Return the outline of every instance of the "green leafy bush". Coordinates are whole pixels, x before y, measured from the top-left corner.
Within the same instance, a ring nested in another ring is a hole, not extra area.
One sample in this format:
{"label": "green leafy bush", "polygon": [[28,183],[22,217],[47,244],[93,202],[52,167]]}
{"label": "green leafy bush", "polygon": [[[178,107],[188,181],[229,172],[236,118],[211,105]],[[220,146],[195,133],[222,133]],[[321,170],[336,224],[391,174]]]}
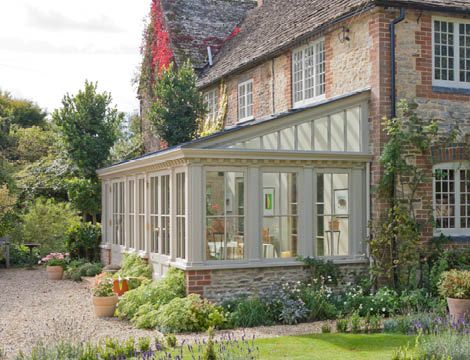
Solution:
{"label": "green leafy bush", "polygon": [[165,333],[190,332],[196,332],[206,330],[210,327],[219,327],[224,323],[225,319],[223,314],[221,308],[217,307],[208,301],[195,294],[191,294],[184,298],[176,298],[172,300],[167,304],[160,307],[157,311],[156,316],[156,320],[159,330]]}
{"label": "green leafy bush", "polygon": [[103,268],[102,263],[92,263],[86,262],[82,259],[83,260],[74,260],[69,263],[66,270],[64,274],[65,278],[70,279],[76,281],[80,281],[83,276],[93,277],[101,273]]}
{"label": "green leafy bush", "polygon": [[[10,262],[11,266],[25,266],[31,264],[30,252],[29,248],[23,245],[11,244],[9,249],[10,253]],[[35,248],[33,251],[33,258],[32,260],[33,264],[37,264],[41,257],[40,256],[39,249]]]}
{"label": "green leafy bush", "polygon": [[338,333],[346,333],[348,329],[348,320],[346,319],[337,319],[336,322],[336,329]]}
{"label": "green leafy bush", "polygon": [[22,224],[18,233],[14,235],[17,237],[16,242],[33,243],[39,243],[41,246],[39,250],[41,254],[47,254],[53,252],[66,252],[66,233],[68,229],[78,224],[80,220],[76,212],[71,208],[70,204],[56,202],[51,199],[46,200],[42,199],[38,199],[29,205],[26,213],[21,216]]}
{"label": "green leafy bush", "polygon": [[100,283],[93,288],[93,295],[97,297],[106,297],[113,296],[114,294],[112,290],[112,283],[108,281],[104,280],[103,279]]}
{"label": "green leafy bush", "polygon": [[229,318],[230,324],[235,327],[252,327],[264,325],[273,325],[275,322],[268,308],[266,303],[262,302],[259,298],[243,298],[236,301],[228,302],[224,303],[225,308],[230,311]]}
{"label": "green leafy bush", "polygon": [[101,228],[100,224],[84,223],[73,224],[67,231],[66,236],[66,246],[72,258],[85,258],[92,261],[96,261],[99,260],[99,245],[101,241]]}
{"label": "green leafy bush", "polygon": [[117,307],[117,313],[120,318],[130,320],[143,327],[145,323],[150,323],[149,316],[145,316],[145,319],[138,319],[145,314],[141,312],[136,316],[141,306],[148,304],[155,310],[162,305],[166,304],[175,298],[186,296],[185,287],[184,272],[175,268],[170,268],[162,279],[153,282],[147,281],[137,288],[129,291],[124,294],[120,300]]}
{"label": "green leafy bush", "polygon": [[144,261],[139,255],[135,254],[125,254],[123,259],[121,269],[115,275],[123,278],[124,277],[144,278],[151,279],[152,277],[152,270],[151,265]]}

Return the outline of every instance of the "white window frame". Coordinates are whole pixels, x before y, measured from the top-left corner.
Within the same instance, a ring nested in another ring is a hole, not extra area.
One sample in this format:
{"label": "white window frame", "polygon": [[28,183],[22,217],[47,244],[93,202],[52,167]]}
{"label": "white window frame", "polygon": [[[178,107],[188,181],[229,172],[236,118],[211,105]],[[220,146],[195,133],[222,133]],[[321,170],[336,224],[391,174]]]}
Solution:
{"label": "white window frame", "polygon": [[206,122],[210,123],[210,124],[214,123],[217,118],[218,114],[218,101],[216,89],[212,89],[204,93],[204,102],[208,111],[205,118]]}
{"label": "white window frame", "polygon": [[[128,177],[126,180],[125,196],[126,202],[125,201],[126,217],[126,223],[125,221],[126,227],[126,247],[129,249],[135,249],[136,241],[136,186],[137,188],[136,181],[136,177]],[[131,213],[130,194],[130,182],[133,182],[133,193],[132,198],[133,202],[132,204],[133,210]],[[132,230],[130,225],[131,223],[131,216],[133,220],[132,223]],[[130,240],[131,236],[131,229],[132,231],[132,244]]]}
{"label": "white window frame", "polygon": [[438,237],[441,233],[446,236],[459,236],[468,235],[470,232],[470,228],[461,228],[461,200],[460,177],[460,170],[465,170],[470,171],[470,162],[448,162],[446,163],[441,163],[433,166],[433,191],[432,195],[433,199],[433,212],[435,217],[437,208],[436,197],[436,183],[435,170],[454,170],[454,198],[455,200],[454,205],[455,211],[454,215],[455,221],[455,228],[434,228],[434,235]]}
{"label": "white window frame", "polygon": [[[184,170],[179,170],[174,172],[175,186],[175,204],[174,209],[175,219],[175,229],[176,247],[175,256],[176,258],[185,260],[188,257],[186,240],[188,233],[187,223],[188,207],[187,195],[188,191],[188,173]],[[183,219],[183,236],[184,237],[180,238],[178,222],[179,219]],[[183,184],[178,183],[178,178],[181,174],[183,177]],[[178,214],[178,208],[182,206],[183,212],[182,214]],[[182,201],[178,204],[178,200]],[[177,186],[181,184],[181,187]]]}
{"label": "white window frame", "polygon": [[[136,228],[135,232],[136,236],[134,240],[135,244],[135,250],[145,252],[147,249],[147,211],[146,200],[148,188],[147,187],[147,181],[145,175],[140,175],[136,177],[135,187],[136,185],[135,200],[135,208]],[[143,179],[143,212],[139,210],[141,208],[139,191],[140,187],[140,183]],[[143,234],[141,234],[140,221],[143,216]]]}
{"label": "white window frame", "polygon": [[[111,242],[114,245],[125,246],[126,240],[126,226],[125,228],[126,218],[125,200],[126,194],[126,178],[120,178],[112,181],[110,186],[111,192],[111,222],[112,226],[111,231],[112,231]],[[119,216],[121,219],[120,229],[116,228],[116,220]],[[117,240],[117,234],[120,233],[121,237],[120,241]],[[117,211],[116,204],[116,200],[119,205],[118,206],[121,211]],[[117,195],[115,192],[114,185],[116,185]],[[120,193],[120,186],[122,186],[122,193]]]}
{"label": "white window frame", "polygon": [[[238,107],[238,122],[243,122],[248,121],[254,119],[254,88],[253,79],[248,80],[238,84],[238,95],[237,99]],[[249,104],[247,103],[248,95],[249,94],[246,90],[248,84],[251,84],[251,103]],[[241,101],[242,97],[246,102],[242,108]],[[240,115],[243,108],[246,115],[242,116]],[[251,113],[248,114],[248,108],[251,108]],[[243,88],[243,93],[241,92]]]}
{"label": "white window frame", "polygon": [[[322,36],[322,38],[316,40],[293,50],[291,59],[292,59],[291,71],[292,75],[291,77],[292,87],[291,85],[292,93],[292,97],[293,107],[296,108],[306,106],[312,104],[321,100],[325,99],[326,87],[326,50],[327,49],[323,48],[323,68],[324,84],[323,82],[324,89],[323,93],[317,94],[317,67],[318,65],[316,57],[317,58],[316,46],[321,43],[325,44],[325,40]],[[295,101],[295,85],[294,81],[295,71],[295,62],[294,57],[300,52],[304,53],[304,51],[312,46],[314,50],[313,58],[314,56],[314,62],[313,66],[314,70],[313,79],[314,84],[313,86],[314,92],[314,96],[309,98],[305,97],[306,82],[305,73],[305,57],[303,54],[302,64],[303,62],[302,71],[302,89],[303,95],[301,100]]]}
{"label": "white window frame", "polygon": [[[442,87],[453,88],[470,89],[470,82],[464,82],[460,81],[460,57],[459,32],[460,24],[470,24],[470,20],[466,19],[453,18],[441,17],[432,17],[431,33],[432,39],[432,85]],[[449,22],[454,24],[454,42],[453,46],[454,50],[454,80],[445,80],[435,79],[435,28],[434,30],[435,21]]]}

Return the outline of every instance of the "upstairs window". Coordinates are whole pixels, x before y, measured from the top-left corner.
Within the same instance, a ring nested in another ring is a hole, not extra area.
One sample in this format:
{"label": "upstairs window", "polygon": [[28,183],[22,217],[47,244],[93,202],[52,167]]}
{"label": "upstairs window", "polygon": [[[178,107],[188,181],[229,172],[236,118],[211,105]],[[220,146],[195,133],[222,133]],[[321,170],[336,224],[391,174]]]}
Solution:
{"label": "upstairs window", "polygon": [[321,39],[295,50],[293,53],[292,63],[293,85],[293,98],[294,106],[301,106],[314,101],[315,99],[320,98],[325,94],[325,54],[324,39]]}
{"label": "upstairs window", "polygon": [[248,80],[238,85],[238,118],[239,122],[250,120],[253,118],[253,80]]}
{"label": "upstairs window", "polygon": [[445,235],[461,235],[468,234],[470,227],[470,166],[463,166],[459,163],[453,164],[445,164],[434,167],[434,211],[436,230]]}
{"label": "upstairs window", "polygon": [[207,110],[206,119],[207,122],[213,124],[215,121],[218,115],[218,102],[217,95],[215,90],[212,90],[205,93],[204,94],[204,101]]}
{"label": "upstairs window", "polygon": [[434,20],[433,25],[433,85],[442,86],[464,88],[470,88],[470,22],[466,20]]}

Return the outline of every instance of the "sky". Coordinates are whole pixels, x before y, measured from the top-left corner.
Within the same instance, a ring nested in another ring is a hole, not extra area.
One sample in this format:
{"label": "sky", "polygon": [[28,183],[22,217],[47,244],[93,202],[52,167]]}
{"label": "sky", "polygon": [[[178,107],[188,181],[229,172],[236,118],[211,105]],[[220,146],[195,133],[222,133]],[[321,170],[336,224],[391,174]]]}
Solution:
{"label": "sky", "polygon": [[130,113],[138,110],[135,85],[131,82],[136,76],[141,59],[140,49],[145,20],[150,9],[150,0],[0,0],[0,89],[9,92],[14,96],[32,100],[49,112],[61,106],[61,100],[66,93],[75,94],[83,87],[85,80],[98,81],[98,91],[109,91],[112,95],[114,104],[122,111]]}

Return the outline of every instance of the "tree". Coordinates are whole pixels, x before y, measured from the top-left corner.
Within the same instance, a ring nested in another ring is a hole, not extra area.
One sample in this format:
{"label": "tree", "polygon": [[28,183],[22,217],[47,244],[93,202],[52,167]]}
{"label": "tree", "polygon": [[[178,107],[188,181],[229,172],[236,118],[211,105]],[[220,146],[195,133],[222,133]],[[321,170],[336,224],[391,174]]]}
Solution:
{"label": "tree", "polygon": [[118,137],[119,126],[124,116],[115,107],[111,107],[112,97],[108,92],[97,93],[97,84],[86,81],[84,89],[79,91],[77,95],[66,94],[62,101],[62,108],[55,110],[52,117],[57,130],[61,145],[65,151],[66,155],[77,168],[80,175],[89,178],[96,178],[96,170],[106,165],[110,154],[110,150]]}
{"label": "tree", "polygon": [[164,140],[170,146],[172,146],[192,140],[196,136],[198,128],[198,119],[202,118],[206,113],[206,109],[202,95],[198,90],[196,86],[196,76],[190,62],[186,62],[181,68],[175,69],[172,63],[168,68],[163,68],[155,82],[154,89],[154,100],[149,113],[149,118],[155,128],[157,136]]}
{"label": "tree", "polygon": [[81,212],[85,221],[88,214],[91,217],[94,224],[96,224],[96,215],[99,213],[101,204],[101,184],[95,179],[73,178],[65,182],[68,190],[68,197],[76,209]]}
{"label": "tree", "polygon": [[137,114],[131,114],[133,115],[127,116],[120,129],[119,137],[111,150],[110,159],[113,162],[118,162],[124,160],[133,158],[143,154],[144,150],[143,147],[141,123],[141,117]]}

